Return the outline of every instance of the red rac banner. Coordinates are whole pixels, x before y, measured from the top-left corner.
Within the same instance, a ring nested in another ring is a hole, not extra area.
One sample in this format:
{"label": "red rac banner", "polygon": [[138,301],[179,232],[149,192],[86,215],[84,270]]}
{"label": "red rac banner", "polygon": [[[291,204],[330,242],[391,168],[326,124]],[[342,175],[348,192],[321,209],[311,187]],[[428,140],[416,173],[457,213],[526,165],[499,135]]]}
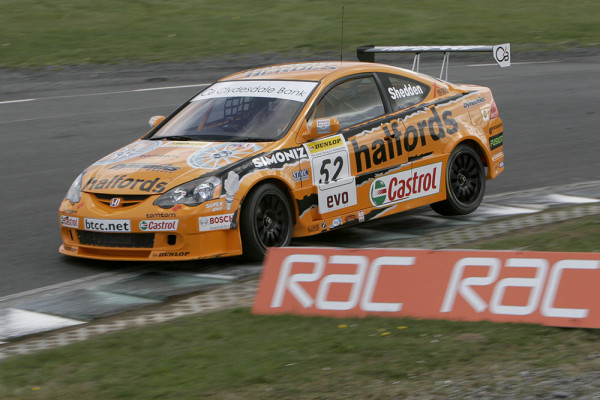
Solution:
{"label": "red rac banner", "polygon": [[548,252],[421,250],[311,248],[272,248],[268,252],[253,309],[256,314],[288,313],[342,317],[377,315],[393,317],[414,317],[471,321],[522,322],[567,327],[600,328],[600,253],[568,253]]}

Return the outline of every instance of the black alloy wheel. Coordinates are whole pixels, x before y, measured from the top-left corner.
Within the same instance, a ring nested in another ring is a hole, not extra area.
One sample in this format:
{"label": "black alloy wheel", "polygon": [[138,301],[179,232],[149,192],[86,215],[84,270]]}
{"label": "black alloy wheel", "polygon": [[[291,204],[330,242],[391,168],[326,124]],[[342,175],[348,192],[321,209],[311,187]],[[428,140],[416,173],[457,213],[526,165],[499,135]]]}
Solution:
{"label": "black alloy wheel", "polygon": [[245,258],[255,260],[263,260],[267,247],[279,247],[288,245],[291,239],[292,227],[292,219],[291,208],[285,195],[275,184],[267,183],[256,188],[249,194],[242,209],[241,222],[242,243]]}
{"label": "black alloy wheel", "polygon": [[459,145],[452,152],[448,160],[448,165],[446,171],[446,179],[447,199],[431,205],[432,209],[442,215],[463,215],[471,213],[477,209],[482,201],[485,189],[486,178],[485,169],[478,153],[472,148],[466,145]]}

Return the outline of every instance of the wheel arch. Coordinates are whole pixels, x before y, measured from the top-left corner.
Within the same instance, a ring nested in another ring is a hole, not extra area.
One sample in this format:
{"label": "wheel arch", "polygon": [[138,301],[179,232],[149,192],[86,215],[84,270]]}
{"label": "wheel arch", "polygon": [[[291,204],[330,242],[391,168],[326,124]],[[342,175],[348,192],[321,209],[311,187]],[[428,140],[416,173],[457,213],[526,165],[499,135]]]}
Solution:
{"label": "wheel arch", "polygon": [[460,145],[466,145],[472,148],[480,157],[484,167],[486,168],[486,178],[490,180],[490,174],[489,167],[491,164],[490,154],[486,149],[483,143],[476,139],[472,137],[468,137],[454,145],[451,149],[447,149],[449,155],[452,151],[452,150]]}
{"label": "wheel arch", "polygon": [[285,181],[276,177],[271,176],[253,182],[250,188],[240,202],[240,210],[243,210],[245,204],[245,200],[251,192],[255,190],[259,187],[265,184],[270,183],[276,185],[282,191],[291,207],[292,211],[292,221],[294,225],[296,224],[298,211],[296,203],[290,187]]}

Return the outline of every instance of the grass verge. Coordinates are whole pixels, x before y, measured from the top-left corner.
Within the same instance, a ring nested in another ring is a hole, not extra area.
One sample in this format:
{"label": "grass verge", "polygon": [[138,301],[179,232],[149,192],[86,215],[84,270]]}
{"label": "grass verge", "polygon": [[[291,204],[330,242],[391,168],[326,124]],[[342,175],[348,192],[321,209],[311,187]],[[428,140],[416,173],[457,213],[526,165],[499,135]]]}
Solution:
{"label": "grass verge", "polygon": [[383,45],[480,44],[513,43],[513,49],[541,50],[577,47],[600,47],[600,29],[596,19],[600,12],[600,2],[591,0],[537,0],[529,1],[507,0],[501,3],[477,0],[463,0],[459,2],[428,0],[408,3],[389,0],[376,0],[367,4],[357,0],[310,0],[306,1],[232,0],[225,2],[214,0],[187,1],[183,0],[105,0],[101,2],[90,0],[0,0],[0,67],[115,63],[132,61],[145,63],[194,61],[221,58],[228,55],[274,53],[298,54],[298,58],[314,53],[338,60],[340,47],[342,5],[344,9],[344,52],[349,59],[354,59],[356,46],[372,43]]}
{"label": "grass verge", "polygon": [[[559,368],[565,376],[600,370],[599,331],[578,329],[563,329],[523,324],[368,318],[364,319],[341,319],[289,316],[254,316],[245,308],[215,313],[196,315],[163,324],[96,337],[86,342],[25,356],[9,358],[0,362],[0,399],[150,399],[155,398],[274,399],[289,398],[300,399],[395,398],[423,393],[443,396],[459,381],[461,390],[495,384],[500,380],[506,385],[514,384],[531,371]],[[600,240],[600,215],[570,222],[536,228],[481,243],[474,247],[486,249],[525,247],[529,250],[595,251]],[[535,395],[544,395],[543,389],[536,388]]]}
{"label": "grass verge", "polygon": [[500,250],[508,249],[534,251],[583,252],[600,252],[600,215],[595,215],[549,226],[545,225],[519,231],[496,238],[487,240],[482,240],[469,245],[470,248],[477,249]]}

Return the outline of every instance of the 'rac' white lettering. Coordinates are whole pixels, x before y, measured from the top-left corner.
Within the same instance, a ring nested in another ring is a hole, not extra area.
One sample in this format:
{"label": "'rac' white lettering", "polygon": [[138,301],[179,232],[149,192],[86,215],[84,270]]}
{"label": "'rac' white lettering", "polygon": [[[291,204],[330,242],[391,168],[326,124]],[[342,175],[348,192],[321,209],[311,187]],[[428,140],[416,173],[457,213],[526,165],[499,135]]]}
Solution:
{"label": "'rac' white lettering", "polygon": [[[378,281],[381,268],[385,266],[390,267],[414,266],[415,257],[398,257],[390,256],[378,257],[369,264],[369,260],[366,256],[354,255],[334,255],[327,260],[325,256],[314,254],[295,254],[287,257],[283,261],[271,303],[272,308],[281,307],[286,292],[290,293],[304,308],[314,307],[320,310],[349,310],[358,305],[363,311],[378,312],[396,312],[402,310],[402,303],[394,303],[374,302],[373,297]],[[334,284],[350,284],[351,288],[348,299],[343,301],[328,300],[329,288]],[[330,274],[323,277],[326,264],[356,265],[356,272],[352,274]],[[315,298],[310,295],[299,283],[318,281],[321,278]],[[313,271],[309,273],[290,273],[295,263],[313,264]]]}
{"label": "'rac' white lettering", "polygon": [[[466,302],[477,312],[483,312],[488,306],[491,314],[510,315],[518,315],[522,316],[531,314],[538,309],[543,316],[563,318],[587,318],[589,309],[561,308],[555,307],[554,303],[559,287],[562,271],[568,269],[591,270],[600,268],[600,260],[562,260],[555,263],[551,269],[547,260],[534,258],[511,258],[506,260],[504,268],[534,268],[536,272],[534,277],[528,278],[509,277],[498,281],[495,285],[489,304],[488,305],[472,287],[477,286],[487,286],[493,284],[499,276],[502,264],[500,259],[491,257],[468,257],[459,260],[454,266],[440,312],[452,312],[457,294],[461,295]],[[527,303],[523,305],[502,305],[505,290],[510,287],[519,287],[532,288]],[[489,268],[486,276],[472,276],[463,278],[464,269],[468,266],[481,266]],[[550,274],[546,287],[543,287],[550,267]]]}

